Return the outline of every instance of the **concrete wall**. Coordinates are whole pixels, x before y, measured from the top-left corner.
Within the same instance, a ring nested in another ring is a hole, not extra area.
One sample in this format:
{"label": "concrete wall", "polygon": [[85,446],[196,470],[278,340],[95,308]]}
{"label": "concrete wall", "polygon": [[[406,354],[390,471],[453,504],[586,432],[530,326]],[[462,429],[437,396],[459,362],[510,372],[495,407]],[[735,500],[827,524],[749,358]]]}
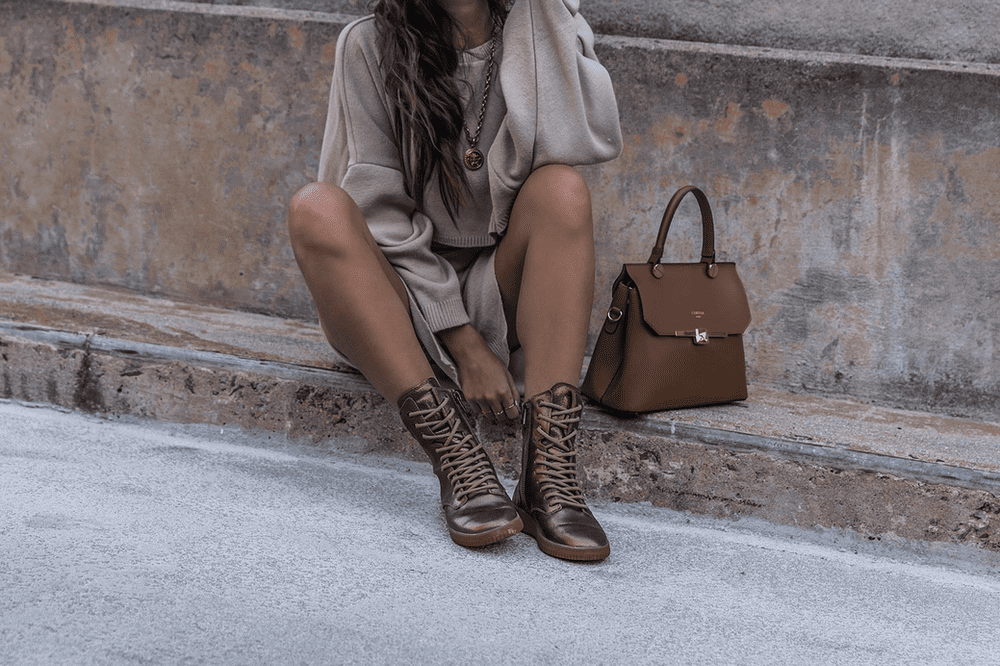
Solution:
{"label": "concrete wall", "polygon": [[[749,339],[752,374],[757,381],[808,391],[847,394],[881,402],[955,412],[998,415],[1000,330],[1000,90],[999,71],[927,66],[914,62],[837,58],[613,39],[602,54],[614,70],[619,98],[625,103],[625,156],[602,172],[600,192],[609,215],[602,236],[602,276],[609,276],[615,256],[642,257],[650,242],[651,224],[669,190],[686,180],[704,185],[718,212],[720,248],[738,264],[751,297],[755,323]],[[695,237],[690,237],[687,256],[695,256]]]}
{"label": "concrete wall", "polygon": [[[581,10],[597,32],[610,35],[637,36],[698,42],[870,55],[993,63],[1000,63],[1000,5],[993,0],[895,0],[832,2],[811,2],[800,0],[633,0],[581,0]],[[362,14],[368,12],[369,0],[212,0],[213,4],[247,5]]]}
{"label": "concrete wall", "polygon": [[27,0],[0,4],[2,24],[20,28],[0,33],[0,139],[2,215],[0,265],[9,271],[67,280],[118,285],[144,292],[304,318],[313,311],[285,235],[286,206],[291,194],[315,176],[336,37],[343,22],[329,16],[326,21],[273,20],[184,12],[166,12]]}
{"label": "concrete wall", "polygon": [[[882,403],[1000,420],[997,350],[1000,343],[1000,186],[1000,68],[771,51],[603,36],[598,51],[616,81],[626,142],[625,155],[614,163],[584,170],[594,190],[599,249],[598,297],[591,327],[596,331],[622,259],[645,260],[665,201],[676,187],[689,182],[703,186],[717,209],[719,250],[739,264],[755,319],[747,339],[748,374],[754,382],[795,390],[846,395]],[[335,38],[346,17],[159,2],[175,11],[71,3],[7,0],[0,10],[0,47],[0,269],[44,277],[124,286],[141,292],[285,316],[312,317],[312,306],[284,236],[285,208],[291,193],[315,176]],[[694,224],[681,222],[670,239],[668,257],[685,261],[696,256]]]}

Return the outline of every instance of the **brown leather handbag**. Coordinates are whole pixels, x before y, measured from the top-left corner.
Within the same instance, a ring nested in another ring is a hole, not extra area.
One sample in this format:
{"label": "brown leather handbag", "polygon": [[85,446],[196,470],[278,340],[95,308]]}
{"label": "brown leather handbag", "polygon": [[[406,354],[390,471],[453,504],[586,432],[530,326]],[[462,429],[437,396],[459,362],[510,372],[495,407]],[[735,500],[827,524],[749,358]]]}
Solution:
{"label": "brown leather handbag", "polygon": [[[689,185],[678,190],[667,205],[652,253],[646,263],[625,264],[613,287],[611,303],[581,389],[586,396],[613,410],[634,413],[707,405],[746,399],[747,393],[743,336],[751,320],[749,304],[735,264],[715,262],[714,222],[708,199],[700,189]],[[693,193],[701,210],[703,238],[700,263],[660,264],[664,245],[672,219],[684,195]]]}

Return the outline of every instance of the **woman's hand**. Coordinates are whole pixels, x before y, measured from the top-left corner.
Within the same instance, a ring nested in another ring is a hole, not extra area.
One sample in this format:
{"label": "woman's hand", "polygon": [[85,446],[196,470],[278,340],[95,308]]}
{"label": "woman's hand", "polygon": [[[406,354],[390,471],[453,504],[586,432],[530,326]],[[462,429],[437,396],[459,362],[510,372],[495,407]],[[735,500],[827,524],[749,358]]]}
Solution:
{"label": "woman's hand", "polygon": [[519,395],[511,375],[499,358],[490,350],[478,332],[470,324],[457,327],[439,332],[439,336],[458,366],[459,380],[463,393],[468,401],[484,414],[496,418],[504,415],[511,420],[516,420],[519,414],[518,405]]}

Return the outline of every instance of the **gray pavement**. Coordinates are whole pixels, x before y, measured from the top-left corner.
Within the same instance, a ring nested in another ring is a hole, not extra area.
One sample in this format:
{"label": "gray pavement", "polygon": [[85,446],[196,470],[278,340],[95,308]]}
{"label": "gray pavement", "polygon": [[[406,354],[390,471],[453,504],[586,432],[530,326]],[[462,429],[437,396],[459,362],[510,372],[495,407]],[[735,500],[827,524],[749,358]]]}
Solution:
{"label": "gray pavement", "polygon": [[361,442],[342,437],[318,446],[286,441],[279,436],[210,428],[115,422],[0,401],[0,664],[264,663],[520,663],[848,664],[859,663],[980,664],[995,663],[1000,585],[996,567],[907,561],[909,551],[849,536],[771,528],[762,523],[716,521],[645,506],[594,503],[613,543],[612,557],[599,564],[575,565],[544,556],[525,535],[475,552],[455,546],[446,536],[429,465],[356,453]]}

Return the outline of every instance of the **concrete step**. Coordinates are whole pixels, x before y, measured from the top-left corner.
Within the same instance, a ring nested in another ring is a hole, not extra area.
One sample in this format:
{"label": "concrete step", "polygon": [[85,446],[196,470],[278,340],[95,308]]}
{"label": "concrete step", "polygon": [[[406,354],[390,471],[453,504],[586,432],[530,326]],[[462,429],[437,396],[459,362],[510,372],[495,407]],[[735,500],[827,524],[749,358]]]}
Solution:
{"label": "concrete step", "polygon": [[[883,0],[879,2],[805,3],[795,0],[715,0],[709,3],[686,0],[617,0],[610,2],[583,0],[580,8],[596,32],[604,34],[709,43],[894,57],[989,63],[1000,63],[1000,39],[996,27],[1000,22],[1000,6],[991,0]],[[368,14],[368,0],[211,0],[209,4]]]}
{"label": "concrete step", "polygon": [[[930,548],[968,547],[984,555],[1000,552],[1000,424],[880,407],[855,401],[789,393],[753,383],[747,402],[623,419],[592,406],[586,414],[579,455],[588,494],[596,498],[658,505],[698,514],[735,519],[749,517],[812,529],[848,529],[872,540],[914,540]],[[401,426],[395,412],[362,377],[346,368],[327,346],[317,326],[287,319],[200,306],[118,290],[0,274],[0,399],[49,404],[110,419],[131,418],[245,428],[262,434],[261,441],[306,440],[320,444],[334,437],[358,450],[422,460],[423,455]],[[515,427],[480,421],[476,426],[503,474],[517,478],[519,446]]]}
{"label": "concrete step", "polygon": [[[748,371],[754,386],[877,402],[882,405],[1000,422],[999,285],[1000,281],[1000,105],[1000,65],[948,63],[694,43],[623,36],[602,36],[597,47],[616,84],[626,145],[620,160],[583,170],[593,190],[598,249],[598,286],[590,333],[594,340],[621,263],[646,259],[664,203],[679,185],[702,185],[715,206],[719,255],[738,264],[755,317],[747,338]],[[285,228],[287,202],[298,188],[315,178],[335,40],[350,15],[152,0],[8,0],[0,8],[0,86],[0,270],[84,284],[115,286],[180,301],[306,320],[313,319],[311,300],[292,257]],[[695,206],[685,203],[668,243],[667,261],[691,261],[696,255]]]}

